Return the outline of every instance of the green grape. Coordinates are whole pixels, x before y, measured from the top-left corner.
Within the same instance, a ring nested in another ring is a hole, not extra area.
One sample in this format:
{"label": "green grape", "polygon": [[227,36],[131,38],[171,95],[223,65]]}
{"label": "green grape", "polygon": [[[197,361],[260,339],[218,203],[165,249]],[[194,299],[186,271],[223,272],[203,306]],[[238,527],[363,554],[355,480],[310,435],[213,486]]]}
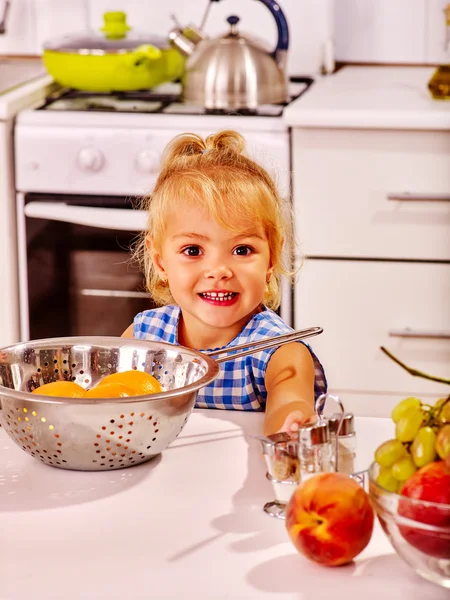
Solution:
{"label": "green grape", "polygon": [[420,428],[411,445],[410,452],[415,465],[419,468],[435,460],[436,456],[435,444],[436,442],[436,435],[434,431],[430,426]]}
{"label": "green grape", "polygon": [[391,468],[392,475],[396,479],[401,482],[405,482],[407,480],[416,472],[417,468],[414,463],[410,455],[408,455],[401,458],[395,462]]}
{"label": "green grape", "polygon": [[375,461],[382,467],[390,467],[399,459],[406,455],[407,453],[406,449],[400,441],[395,439],[393,439],[383,443],[383,444],[378,447],[375,453]]}
{"label": "green grape", "polygon": [[410,442],[415,438],[422,424],[423,418],[423,413],[421,409],[411,408],[407,411],[406,411],[396,424],[396,438],[402,442]]}
{"label": "green grape", "polygon": [[390,467],[386,468],[381,468],[379,473],[376,479],[376,483],[386,490],[392,492],[397,493],[400,487],[400,482],[392,475],[391,468]]}
{"label": "green grape", "polygon": [[396,405],[392,411],[391,417],[395,424],[399,421],[402,416],[404,416],[407,411],[412,408],[418,409],[421,407],[421,403],[420,399],[413,397],[409,397],[404,399]]}
{"label": "green grape", "polygon": [[440,399],[444,401],[440,404],[441,408],[439,414],[439,419],[440,423],[445,424],[450,423],[450,400],[446,399]]}
{"label": "green grape", "polygon": [[437,434],[435,445],[435,449],[439,457],[444,461],[450,454],[450,424],[442,426],[439,430]]}

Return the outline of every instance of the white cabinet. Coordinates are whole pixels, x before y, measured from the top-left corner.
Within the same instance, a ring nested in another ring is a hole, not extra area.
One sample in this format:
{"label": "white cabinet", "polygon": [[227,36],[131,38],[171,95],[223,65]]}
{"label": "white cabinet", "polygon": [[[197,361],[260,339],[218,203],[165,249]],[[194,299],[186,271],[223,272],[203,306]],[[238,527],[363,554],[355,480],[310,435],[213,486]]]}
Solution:
{"label": "white cabinet", "polygon": [[448,131],[420,131],[313,129],[294,129],[294,180],[298,230],[304,253],[309,256],[348,257],[365,257],[428,260],[450,260],[450,135]]}
{"label": "white cabinet", "polygon": [[300,274],[295,296],[295,324],[297,329],[311,324],[322,326],[325,332],[310,342],[324,365],[331,390],[340,395],[347,409],[361,415],[387,416],[395,402],[409,395],[418,395],[433,401],[449,392],[448,386],[413,377],[388,358],[379,348],[384,346],[409,365],[431,374],[449,378],[450,351],[450,264],[391,261],[314,259],[306,259]]}
{"label": "white cabinet", "polygon": [[325,367],[331,390],[339,394],[347,408],[360,415],[387,416],[395,403],[407,395],[417,395],[432,402],[450,391],[448,386],[413,377],[382,353],[379,346],[385,346],[408,365],[436,376],[449,377],[450,353],[450,136],[448,131],[411,131],[344,129],[296,128],[293,132],[293,176],[296,231],[302,253],[306,258],[295,289],[295,326],[321,325],[325,332],[311,343]]}

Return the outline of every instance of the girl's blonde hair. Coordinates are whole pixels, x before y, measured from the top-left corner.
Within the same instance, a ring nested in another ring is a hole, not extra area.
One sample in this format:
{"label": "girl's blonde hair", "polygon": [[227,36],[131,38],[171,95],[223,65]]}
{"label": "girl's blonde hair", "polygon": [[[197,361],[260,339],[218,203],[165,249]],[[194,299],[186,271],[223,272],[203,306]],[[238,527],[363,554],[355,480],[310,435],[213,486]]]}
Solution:
{"label": "girl's blonde hair", "polygon": [[154,267],[151,255],[146,245],[146,238],[151,239],[157,252],[161,252],[168,216],[175,211],[183,211],[184,206],[194,202],[205,208],[217,223],[231,230],[238,230],[235,224],[241,222],[251,222],[262,226],[268,241],[273,273],[264,295],[263,303],[274,310],[280,305],[280,277],[293,275],[290,268],[292,262],[290,228],[287,223],[283,202],[279,195],[274,182],[265,169],[244,155],[245,141],[241,135],[233,131],[223,131],[204,138],[194,134],[182,134],[174,138],[165,149],[161,171],[152,194],[141,202],[141,208],[149,212],[147,231],[138,239],[135,249],[135,256],[139,259],[144,270],[147,288],[155,302],[162,305],[173,302],[168,282],[160,278]]}

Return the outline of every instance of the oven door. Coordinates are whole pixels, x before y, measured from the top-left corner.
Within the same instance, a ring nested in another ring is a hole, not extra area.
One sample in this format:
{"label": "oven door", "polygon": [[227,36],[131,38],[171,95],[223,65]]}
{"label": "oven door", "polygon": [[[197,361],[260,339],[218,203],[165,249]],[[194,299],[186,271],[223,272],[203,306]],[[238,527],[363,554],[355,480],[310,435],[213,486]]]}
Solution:
{"label": "oven door", "polygon": [[120,335],[132,322],[136,314],[154,306],[145,290],[144,279],[138,265],[132,262],[130,250],[139,232],[146,229],[146,212],[133,209],[130,201],[123,197],[96,197],[31,194],[18,194],[18,229],[21,336],[22,341],[51,337],[95,335]]}

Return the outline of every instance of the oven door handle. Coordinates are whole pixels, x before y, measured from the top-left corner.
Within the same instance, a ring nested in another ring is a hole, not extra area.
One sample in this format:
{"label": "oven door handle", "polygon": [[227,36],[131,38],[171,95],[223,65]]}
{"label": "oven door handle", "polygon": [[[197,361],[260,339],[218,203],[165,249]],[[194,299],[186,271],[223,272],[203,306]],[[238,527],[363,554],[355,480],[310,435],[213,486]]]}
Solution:
{"label": "oven door handle", "polygon": [[146,211],[138,210],[77,206],[67,204],[59,202],[45,202],[33,201],[25,205],[24,210],[26,217],[53,220],[102,229],[139,232],[145,231],[147,227],[147,221],[148,215]]}

